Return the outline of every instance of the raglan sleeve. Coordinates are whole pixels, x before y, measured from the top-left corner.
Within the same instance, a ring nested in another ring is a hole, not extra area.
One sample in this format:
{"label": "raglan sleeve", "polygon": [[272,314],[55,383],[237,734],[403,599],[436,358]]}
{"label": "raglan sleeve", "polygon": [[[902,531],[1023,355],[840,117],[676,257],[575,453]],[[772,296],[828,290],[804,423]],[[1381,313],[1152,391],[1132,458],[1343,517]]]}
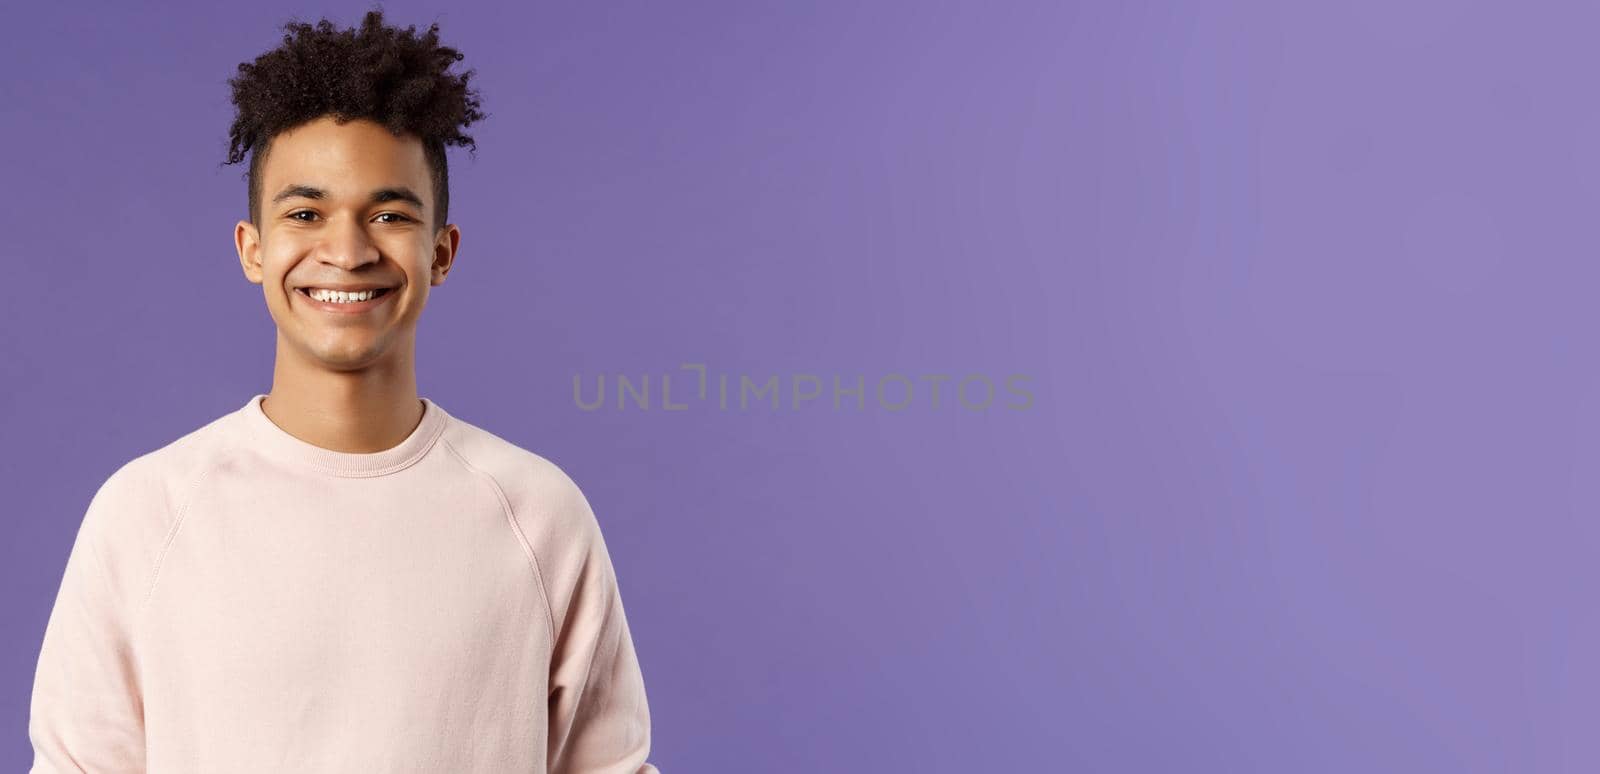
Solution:
{"label": "raglan sleeve", "polygon": [[110,476],[92,497],[75,536],[46,626],[35,671],[28,726],[33,755],[31,774],[62,774],[66,772],[124,773],[145,772],[143,705],[132,642],[130,601],[136,598],[114,569],[127,563],[107,553],[114,545],[107,529],[128,509],[139,507],[138,487],[125,468]]}
{"label": "raglan sleeve", "polygon": [[557,632],[550,665],[548,708],[548,774],[660,774],[658,767],[647,761],[651,743],[651,723],[644,682],[625,614],[616,573],[598,523],[582,493],[573,484],[567,488],[562,529],[566,533],[560,561],[555,562],[552,606]]}

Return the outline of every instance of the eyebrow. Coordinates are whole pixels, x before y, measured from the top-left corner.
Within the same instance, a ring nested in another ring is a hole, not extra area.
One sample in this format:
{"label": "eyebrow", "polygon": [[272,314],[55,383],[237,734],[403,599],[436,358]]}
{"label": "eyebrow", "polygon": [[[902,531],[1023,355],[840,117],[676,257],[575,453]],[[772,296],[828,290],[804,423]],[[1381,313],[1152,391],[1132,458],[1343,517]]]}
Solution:
{"label": "eyebrow", "polygon": [[[410,203],[420,209],[426,209],[422,199],[408,187],[401,186],[377,189],[373,191],[369,198],[369,203],[382,203],[392,201],[402,201]],[[316,187],[302,184],[292,184],[282,189],[271,201],[275,204],[290,198],[302,198],[321,200],[328,198],[327,192]]]}

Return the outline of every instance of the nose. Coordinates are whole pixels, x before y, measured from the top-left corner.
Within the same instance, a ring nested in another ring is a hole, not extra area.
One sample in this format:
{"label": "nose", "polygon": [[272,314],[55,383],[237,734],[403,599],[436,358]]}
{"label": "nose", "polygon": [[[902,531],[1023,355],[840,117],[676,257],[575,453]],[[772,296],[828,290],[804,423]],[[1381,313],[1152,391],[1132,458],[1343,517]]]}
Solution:
{"label": "nose", "polygon": [[359,219],[349,218],[336,218],[323,231],[325,238],[318,243],[315,257],[322,262],[351,272],[366,264],[377,262],[380,254]]}

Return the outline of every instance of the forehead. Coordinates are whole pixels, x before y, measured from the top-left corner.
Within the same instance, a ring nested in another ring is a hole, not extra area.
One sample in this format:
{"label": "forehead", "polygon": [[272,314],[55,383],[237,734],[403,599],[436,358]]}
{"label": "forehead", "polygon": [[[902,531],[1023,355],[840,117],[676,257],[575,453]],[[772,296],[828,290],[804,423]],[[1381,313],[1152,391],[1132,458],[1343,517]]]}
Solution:
{"label": "forehead", "polygon": [[410,134],[397,137],[381,125],[363,118],[339,125],[332,117],[323,117],[275,135],[262,168],[262,179],[264,198],[286,185],[310,185],[328,191],[331,197],[364,196],[373,187],[406,186],[421,193],[431,190],[426,158],[421,141]]}

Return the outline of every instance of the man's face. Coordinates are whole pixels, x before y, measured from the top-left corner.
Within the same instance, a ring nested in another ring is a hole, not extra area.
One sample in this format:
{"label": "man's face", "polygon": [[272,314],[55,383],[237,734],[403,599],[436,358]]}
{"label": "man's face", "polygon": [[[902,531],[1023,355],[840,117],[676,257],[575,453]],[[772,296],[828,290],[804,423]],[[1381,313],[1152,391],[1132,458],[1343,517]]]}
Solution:
{"label": "man's face", "polygon": [[[379,124],[360,119],[341,125],[328,116],[277,134],[260,171],[260,224],[240,220],[235,229],[236,245],[247,279],[262,285],[268,309],[278,328],[280,355],[291,354],[297,363],[326,370],[353,371],[387,363],[411,362],[416,325],[432,285],[443,283],[459,244],[459,231],[453,224],[432,230],[434,194],[421,140],[410,136],[397,138]],[[329,297],[322,291],[375,291],[369,301],[348,295]]]}

